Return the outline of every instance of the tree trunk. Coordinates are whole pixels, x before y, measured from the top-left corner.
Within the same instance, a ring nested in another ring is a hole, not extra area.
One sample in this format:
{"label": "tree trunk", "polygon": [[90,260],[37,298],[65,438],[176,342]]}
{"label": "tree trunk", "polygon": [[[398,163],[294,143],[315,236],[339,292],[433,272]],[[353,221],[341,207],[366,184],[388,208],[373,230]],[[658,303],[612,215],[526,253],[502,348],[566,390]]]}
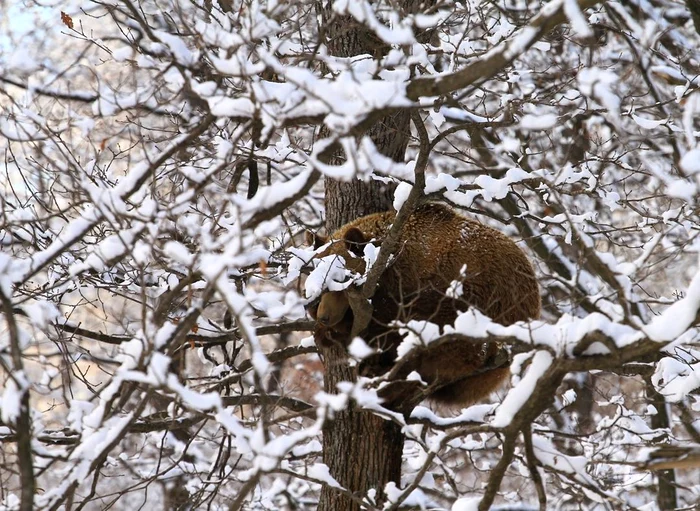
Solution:
{"label": "tree trunk", "polygon": [[[403,438],[400,425],[381,418],[371,413],[358,410],[352,402],[345,410],[336,413],[334,419],[326,422],[323,432],[323,458],[332,475],[342,486],[355,494],[358,499],[352,499],[328,486],[323,488],[318,508],[321,511],[355,511],[361,509],[358,500],[365,498],[369,489],[377,489],[377,501],[382,501],[382,490],[388,482],[393,481],[398,484],[400,480],[403,445]],[[347,364],[345,349],[337,345],[323,349],[323,358],[326,371],[324,385],[325,392],[335,393],[337,384],[342,381],[355,381],[357,377],[356,368]]]}
{"label": "tree trunk", "polygon": [[[323,432],[323,459],[333,477],[345,488],[357,495],[358,499],[363,499],[371,488],[377,489],[377,500],[382,501],[382,489],[389,481],[400,482],[403,441],[401,426],[370,413],[357,410],[351,402],[346,409],[335,414],[334,419],[326,422]],[[371,213],[385,211],[391,208],[394,188],[377,181],[363,182],[358,180],[342,182],[326,178],[325,182],[326,228],[329,233],[351,220]],[[327,393],[337,393],[337,383],[344,381],[354,382],[357,378],[357,368],[348,366],[346,348],[335,345],[329,347],[319,347],[323,359],[325,371],[324,388]],[[322,511],[355,511],[360,509],[359,503],[327,485],[322,491],[318,509]],[[408,117],[406,115],[403,139],[408,140]],[[405,152],[406,141],[402,147],[390,156],[398,160],[399,152]],[[384,150],[375,139],[380,150]]]}
{"label": "tree trunk", "polygon": [[[358,411],[351,402],[346,409],[336,414],[334,419],[326,422],[323,432],[323,459],[331,474],[342,486],[356,495],[357,499],[352,499],[328,486],[323,488],[318,507],[319,511],[355,511],[361,509],[358,500],[365,498],[369,490],[376,489],[376,501],[380,502],[383,497],[382,490],[389,481],[400,483],[403,440],[400,426],[368,412]],[[329,234],[347,222],[368,214],[389,210],[392,206],[394,187],[377,181],[364,182],[357,180],[342,182],[327,178],[325,184],[326,227]],[[357,25],[351,18],[335,15],[327,4],[321,12],[328,50],[334,56],[347,57],[361,54],[380,55],[388,49],[377,38]],[[405,111],[384,118],[370,129],[369,134],[381,153],[397,161],[403,161],[410,132],[410,113]],[[337,393],[337,384],[342,381],[354,382],[357,378],[357,368],[348,366],[346,350],[337,345],[326,348],[319,347],[325,367],[325,392]],[[335,161],[344,159],[343,155],[335,155]]]}
{"label": "tree trunk", "polygon": [[[669,469],[656,472],[658,480],[657,499],[657,504],[660,511],[670,511],[677,508],[676,482],[674,469]],[[650,378],[645,378],[647,399],[656,408],[657,413],[651,416],[651,427],[655,429],[664,429],[671,430],[671,424],[668,412],[668,406],[663,395],[658,393],[651,382]]]}

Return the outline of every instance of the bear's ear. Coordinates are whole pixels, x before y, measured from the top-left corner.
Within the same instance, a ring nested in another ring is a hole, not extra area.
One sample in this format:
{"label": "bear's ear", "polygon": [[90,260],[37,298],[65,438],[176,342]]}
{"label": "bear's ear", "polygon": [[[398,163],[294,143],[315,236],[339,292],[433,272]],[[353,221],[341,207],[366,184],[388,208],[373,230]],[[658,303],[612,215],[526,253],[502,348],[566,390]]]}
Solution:
{"label": "bear's ear", "polygon": [[305,233],[305,241],[307,245],[313,246],[314,249],[317,249],[328,242],[328,238],[320,235],[311,231],[307,230]]}
{"label": "bear's ear", "polygon": [[362,231],[356,227],[350,227],[345,233],[343,238],[348,251],[359,257],[362,257],[364,253],[364,246],[366,243],[366,239]]}

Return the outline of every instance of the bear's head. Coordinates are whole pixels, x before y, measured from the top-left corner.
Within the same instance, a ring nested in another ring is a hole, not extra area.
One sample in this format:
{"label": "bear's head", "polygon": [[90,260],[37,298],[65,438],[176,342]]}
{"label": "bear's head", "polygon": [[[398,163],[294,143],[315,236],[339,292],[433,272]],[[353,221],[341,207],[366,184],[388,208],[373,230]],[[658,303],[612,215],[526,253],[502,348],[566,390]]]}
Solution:
{"label": "bear's head", "polygon": [[[307,243],[317,249],[327,244],[329,245],[315,256],[321,258],[332,255],[341,256],[344,261],[344,267],[354,273],[363,274],[366,268],[366,263],[364,257],[364,246],[369,242],[363,232],[358,227],[349,227],[336,232],[337,239],[331,239],[307,232]],[[334,333],[350,334],[352,326],[353,316],[349,301],[345,291],[325,291],[321,296],[316,306],[309,306],[309,314],[317,321],[317,333],[326,338],[335,338]]]}

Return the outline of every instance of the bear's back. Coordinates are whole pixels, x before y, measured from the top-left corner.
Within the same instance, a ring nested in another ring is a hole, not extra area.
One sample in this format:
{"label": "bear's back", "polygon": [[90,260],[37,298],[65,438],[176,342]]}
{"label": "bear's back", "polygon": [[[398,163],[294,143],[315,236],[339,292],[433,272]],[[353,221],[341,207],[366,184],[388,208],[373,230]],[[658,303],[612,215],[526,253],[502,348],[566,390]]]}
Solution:
{"label": "bear's back", "polygon": [[[380,280],[379,299],[384,301],[382,319],[388,321],[396,318],[394,308],[411,303],[413,309],[403,319],[429,319],[443,325],[454,320],[455,314],[473,305],[497,322],[506,324],[538,317],[540,309],[539,291],[533,268],[522,250],[509,238],[500,232],[481,223],[461,216],[446,206],[430,203],[417,208],[404,225],[399,238],[399,245],[394,255],[395,259]],[[393,211],[363,217],[342,227],[332,237],[340,240],[349,228],[359,228],[368,240],[373,239],[380,245],[395,218]],[[446,300],[446,290],[454,280],[461,284],[462,297],[458,300]]]}

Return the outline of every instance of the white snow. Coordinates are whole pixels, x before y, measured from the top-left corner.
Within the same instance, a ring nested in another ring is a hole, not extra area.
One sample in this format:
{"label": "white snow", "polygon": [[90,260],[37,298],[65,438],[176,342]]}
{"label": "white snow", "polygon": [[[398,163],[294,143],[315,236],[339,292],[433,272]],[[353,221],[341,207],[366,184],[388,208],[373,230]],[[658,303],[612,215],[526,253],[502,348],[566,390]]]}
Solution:
{"label": "white snow", "polygon": [[247,98],[231,98],[223,96],[210,96],[206,98],[209,106],[210,112],[217,117],[252,117],[255,111],[255,107],[251,100]]}
{"label": "white snow", "polygon": [[693,391],[700,388],[700,363],[690,363],[690,361],[680,361],[675,358],[669,357],[664,357],[658,363],[652,379],[652,381],[659,392],[670,402],[678,402],[684,399]]}
{"label": "white snow", "polygon": [[587,38],[593,36],[593,31],[586,19],[577,1],[578,0],[563,0],[563,9],[570,22],[571,26],[576,34],[580,38]]}
{"label": "white snow", "polygon": [[484,423],[487,416],[493,412],[496,407],[496,404],[476,404],[462,410],[458,416],[450,418],[440,417],[427,407],[419,406],[413,409],[411,413],[411,418],[426,420],[436,425],[445,427],[450,426],[474,423]]}
{"label": "white snow", "polygon": [[533,450],[538,460],[546,467],[550,467],[556,470],[572,475],[574,479],[586,484],[594,484],[586,470],[588,465],[589,460],[584,456],[569,456],[559,451],[549,439],[541,435],[533,434],[532,436]]}
{"label": "white snow", "polygon": [[441,173],[436,176],[426,176],[426,183],[424,191],[427,195],[444,189],[450,192],[455,191],[459,186],[463,184],[460,180],[446,173]]}
{"label": "white snow", "polygon": [[15,380],[23,381],[24,379],[20,372],[16,371],[12,376],[7,378],[0,400],[0,420],[6,424],[14,424],[16,419],[20,416],[21,410],[21,401],[23,393],[27,390],[18,388]]}
{"label": "white snow", "polygon": [[546,351],[537,351],[533,356],[530,364],[525,375],[508,393],[506,397],[496,410],[495,415],[491,422],[492,426],[501,428],[509,425],[517,413],[530,398],[534,391],[538,381],[549,368],[553,361],[552,355]]}
{"label": "white snow", "polygon": [[654,129],[667,123],[669,119],[655,120],[647,119],[639,116],[635,114],[630,115],[635,122],[641,127],[649,130]]}
{"label": "white snow", "polygon": [[348,348],[348,352],[350,356],[358,360],[361,360],[373,354],[376,351],[370,347],[363,339],[359,337],[355,337],[349,345]]}
{"label": "white snow", "polygon": [[176,241],[167,241],[163,248],[165,254],[174,261],[189,267],[193,264],[194,258],[187,247],[181,243]]}
{"label": "white snow", "polygon": [[45,328],[50,324],[63,318],[62,317],[59,310],[53,303],[45,300],[35,300],[22,305],[22,309],[27,315],[33,326],[41,330]]}
{"label": "white snow", "polygon": [[241,204],[244,212],[258,212],[262,210],[268,209],[298,193],[304,186],[310,178],[311,170],[305,170],[284,183],[277,183],[273,185],[260,187],[253,198]]}
{"label": "white snow", "polygon": [[[416,509],[428,509],[434,504],[428,496],[419,488],[415,488],[410,493],[402,502],[402,506],[410,507]],[[405,490],[398,488],[395,482],[390,482],[385,486],[384,490],[387,497],[387,504],[395,502],[405,493]]]}
{"label": "white snow", "polygon": [[696,148],[689,151],[681,158],[680,164],[680,168],[685,172],[689,174],[695,174],[700,173],[700,148]]}
{"label": "white snow", "polygon": [[315,463],[307,469],[306,475],[332,487],[342,489],[342,486],[330,475],[330,471],[327,465],[320,463]]}
{"label": "white snow", "polygon": [[352,280],[348,281],[347,278],[348,272],[345,268],[345,262],[343,256],[330,255],[314,260],[316,266],[308,276],[305,282],[305,294],[307,298],[314,299],[319,296],[324,290],[335,291],[341,291],[352,285]]}
{"label": "white snow", "polygon": [[371,5],[365,0],[336,0],[332,5],[334,12],[341,14],[349,14],[369,28],[374,31],[376,35],[388,44],[405,45],[411,45],[416,41],[410,26],[401,24],[398,17],[392,16],[393,23],[385,24],[378,20]]}
{"label": "white snow", "polygon": [[520,125],[521,129],[533,131],[548,130],[557,125],[558,119],[556,115],[552,114],[529,114],[522,117],[520,121]]}
{"label": "white snow", "polygon": [[486,201],[496,200],[504,198],[509,192],[512,185],[532,177],[532,176],[522,169],[516,167],[508,170],[503,178],[496,178],[483,174],[478,176],[473,182],[481,188],[480,193]]}
{"label": "white snow", "polygon": [[477,497],[467,497],[465,498],[460,498],[455,501],[451,507],[451,511],[478,511],[479,505],[481,498]]}
{"label": "white snow", "polygon": [[693,325],[697,314],[700,309],[700,271],[698,271],[692,281],[686,292],[685,297],[670,306],[659,315],[655,317],[650,323],[642,328],[643,331],[650,339],[661,342],[668,342],[677,338]]}
{"label": "white snow", "polygon": [[594,67],[581,69],[577,75],[577,79],[580,91],[585,95],[599,102],[603,106],[608,109],[608,113],[615,118],[619,117],[620,103],[619,96],[613,91],[613,87],[618,81],[619,77],[611,71]]}
{"label": "white snow", "polygon": [[396,188],[394,195],[393,206],[394,210],[398,212],[401,208],[407,199],[413,187],[411,183],[401,182]]}

